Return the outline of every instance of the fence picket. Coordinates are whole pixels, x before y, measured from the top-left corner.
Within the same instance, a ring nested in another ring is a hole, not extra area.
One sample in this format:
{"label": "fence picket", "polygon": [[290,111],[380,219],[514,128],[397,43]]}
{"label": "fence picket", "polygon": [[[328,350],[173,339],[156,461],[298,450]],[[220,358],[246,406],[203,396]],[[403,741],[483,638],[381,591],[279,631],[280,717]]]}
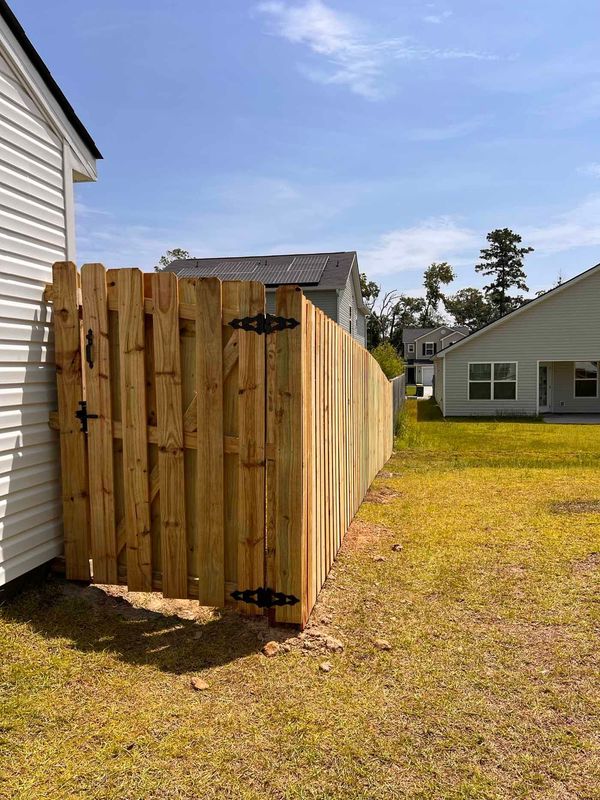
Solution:
{"label": "fence picket", "polygon": [[143,279],[141,271],[137,269],[119,270],[117,283],[119,326],[119,349],[120,353],[124,490],[124,515],[126,528],[127,584],[130,591],[152,591],[152,552],[149,489],[146,394],[144,352],[145,334]]}
{"label": "fence picket", "polygon": [[58,262],[53,265],[55,354],[57,377],[58,411],[60,434],[61,484],[66,572],[67,578],[73,580],[90,580],[89,556],[89,498],[86,441],[79,422],[75,415],[83,398],[81,355],[81,330],[79,318],[78,287],[78,275],[75,264],[69,262]]}
{"label": "fence picket", "polygon": [[[239,588],[253,590],[263,584],[265,563],[265,339],[253,332],[239,331],[239,375],[238,379],[239,447],[239,492],[237,501],[239,510],[237,579]],[[240,283],[239,302],[240,318],[252,316],[265,311],[265,285],[255,282]],[[263,613],[256,606],[240,603],[240,612],[247,614]]]}
{"label": "fence picket", "polygon": [[196,287],[196,371],[197,405],[197,507],[200,514],[198,525],[199,581],[199,604],[223,606],[225,598],[224,559],[224,478],[223,399],[222,294],[221,281],[215,278],[198,280]]}
{"label": "fence picket", "polygon": [[117,558],[118,552],[116,530],[114,490],[110,362],[106,274],[103,264],[91,263],[82,265],[81,274],[83,330],[91,360],[86,359],[85,371],[86,393],[88,412],[98,416],[88,420],[88,456],[90,499],[90,535],[94,580],[99,583],[116,583],[118,579],[117,572]]}
{"label": "fence picket", "polygon": [[153,326],[158,439],[158,460],[159,476],[163,594],[167,597],[178,598],[187,595],[187,557],[185,496],[183,409],[178,307],[179,302],[177,277],[173,274],[164,272],[152,275],[152,295],[154,303]]}

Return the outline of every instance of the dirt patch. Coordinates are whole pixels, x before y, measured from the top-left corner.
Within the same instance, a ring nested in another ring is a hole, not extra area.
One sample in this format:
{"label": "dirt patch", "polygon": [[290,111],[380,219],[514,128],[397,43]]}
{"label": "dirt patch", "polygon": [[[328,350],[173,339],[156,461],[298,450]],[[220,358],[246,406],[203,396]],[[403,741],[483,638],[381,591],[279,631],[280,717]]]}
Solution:
{"label": "dirt patch", "polygon": [[351,524],[344,540],[344,547],[350,549],[362,549],[380,543],[383,538],[387,536],[395,536],[394,532],[385,526],[374,523],[364,521],[356,518]]}
{"label": "dirt patch", "polygon": [[575,514],[596,513],[600,513],[600,500],[576,500],[572,501],[567,501],[551,503],[550,506],[550,512],[557,514]]}
{"label": "dirt patch", "polygon": [[583,558],[572,562],[573,571],[577,573],[590,573],[600,568],[600,552],[592,552]]}
{"label": "dirt patch", "polygon": [[389,504],[396,498],[400,496],[400,492],[395,491],[386,486],[373,488],[368,491],[364,501],[363,502],[381,504]]}

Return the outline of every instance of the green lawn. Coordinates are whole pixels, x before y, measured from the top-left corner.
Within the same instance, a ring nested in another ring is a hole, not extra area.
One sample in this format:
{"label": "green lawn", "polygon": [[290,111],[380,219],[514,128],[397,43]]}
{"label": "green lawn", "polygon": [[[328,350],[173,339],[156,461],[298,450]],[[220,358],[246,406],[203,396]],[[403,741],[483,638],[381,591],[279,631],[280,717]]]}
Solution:
{"label": "green lawn", "polygon": [[405,392],[406,396],[416,396],[416,385],[406,385]]}
{"label": "green lawn", "polygon": [[[421,800],[597,800],[600,781],[598,615],[600,560],[600,426],[553,426],[534,421],[443,421],[431,401],[408,404],[395,454],[378,479],[349,534],[316,612],[320,627],[345,643],[344,652],[320,653],[286,630],[277,634],[291,649],[269,660],[259,653],[266,629],[230,614],[198,612],[195,619],[161,615],[157,597],[136,596],[136,607],[92,589],[66,587],[61,582],[27,593],[3,608],[0,623],[0,799],[83,798],[87,799],[307,798],[417,798]],[[204,693],[190,689],[190,676],[202,676],[210,686]],[[387,639],[392,650],[377,649],[374,639]],[[326,660],[333,666],[327,674],[318,668]]]}

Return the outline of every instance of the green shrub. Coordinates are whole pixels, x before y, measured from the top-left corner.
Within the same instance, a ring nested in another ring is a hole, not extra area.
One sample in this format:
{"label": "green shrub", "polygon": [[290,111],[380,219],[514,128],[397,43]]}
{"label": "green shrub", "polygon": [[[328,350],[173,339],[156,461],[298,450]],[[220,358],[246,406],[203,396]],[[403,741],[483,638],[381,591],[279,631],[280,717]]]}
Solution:
{"label": "green shrub", "polygon": [[390,343],[386,342],[378,345],[370,354],[376,359],[387,378],[391,379],[403,373],[404,371],[404,364],[402,360],[395,349]]}

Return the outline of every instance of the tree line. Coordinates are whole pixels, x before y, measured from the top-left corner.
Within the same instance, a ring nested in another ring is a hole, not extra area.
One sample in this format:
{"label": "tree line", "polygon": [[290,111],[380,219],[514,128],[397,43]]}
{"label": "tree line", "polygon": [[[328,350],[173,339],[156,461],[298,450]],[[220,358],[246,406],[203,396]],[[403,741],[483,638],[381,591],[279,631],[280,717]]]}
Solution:
{"label": "tree line", "polygon": [[489,278],[489,283],[481,289],[470,287],[461,289],[452,294],[446,293],[445,289],[456,277],[453,269],[448,262],[433,262],[424,272],[423,286],[425,291],[423,297],[413,297],[394,290],[382,294],[379,285],[362,274],[361,283],[363,299],[370,311],[367,328],[369,350],[387,341],[397,350],[401,348],[402,330],[407,327],[435,327],[447,322],[444,312],[452,317],[457,325],[463,325],[474,331],[526,303],[527,298],[516,292],[529,292],[524,267],[524,257],[535,249],[522,244],[522,236],[507,228],[493,230],[487,234],[487,246],[481,249],[479,261],[475,266],[475,271]]}

